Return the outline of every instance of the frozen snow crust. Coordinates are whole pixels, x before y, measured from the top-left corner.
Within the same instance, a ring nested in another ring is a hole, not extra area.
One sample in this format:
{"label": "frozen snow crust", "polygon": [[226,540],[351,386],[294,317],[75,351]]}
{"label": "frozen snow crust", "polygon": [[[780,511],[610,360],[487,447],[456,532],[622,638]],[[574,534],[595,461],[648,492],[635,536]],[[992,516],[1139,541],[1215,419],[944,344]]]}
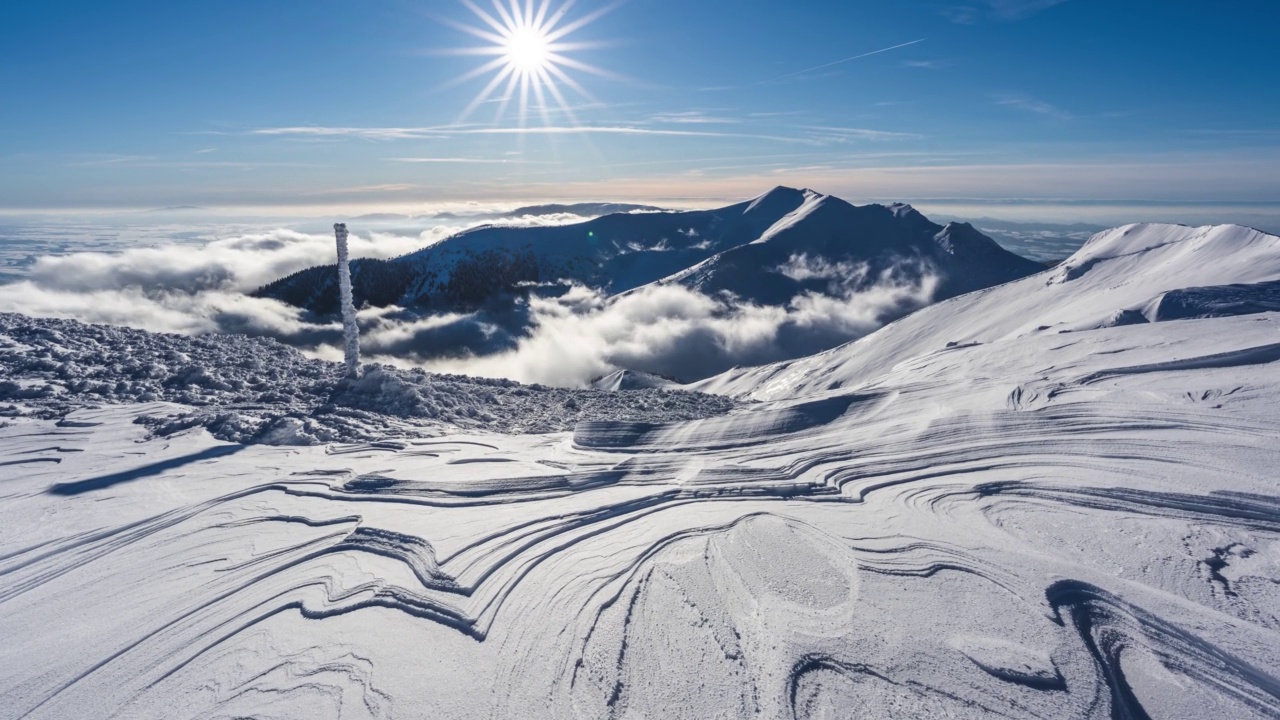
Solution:
{"label": "frozen snow crust", "polygon": [[[372,439],[299,447],[227,444],[198,429],[153,437],[134,421],[172,406],[137,402],[78,408],[57,419],[20,414],[0,434],[0,716],[31,718],[991,718],[1278,718],[1280,706],[1280,313],[1266,310],[1280,272],[1280,239],[1240,228],[1136,226],[1105,233],[1058,269],[927,308],[856,343],[805,360],[727,374],[706,385],[760,401],[721,415],[676,421],[613,410],[558,434],[497,434],[481,428],[429,439],[363,424]],[[4,356],[38,358],[35,347],[81,346],[80,327],[7,319],[27,331]],[[407,393],[394,386],[350,390],[385,410]],[[326,402],[332,391],[319,371],[299,402]],[[52,367],[30,386],[70,394]],[[284,374],[298,355],[280,354],[277,385],[294,387]],[[617,393],[610,398],[648,402],[663,395]],[[92,374],[77,360],[71,378]],[[62,339],[36,337],[54,326]]]}
{"label": "frozen snow crust", "polygon": [[140,419],[161,436],[203,425],[218,439],[235,442],[305,445],[419,434],[434,435],[457,429],[506,433],[542,433],[568,430],[581,420],[628,418],[646,421],[684,420],[725,413],[736,404],[725,397],[671,390],[571,390],[521,385],[510,381],[430,374],[370,365],[358,381],[345,381],[342,365],[307,358],[297,351],[269,339],[222,335],[192,337],[0,313],[0,403],[10,404],[9,415],[26,411],[50,417],[93,403],[172,403],[188,407],[171,409]]}

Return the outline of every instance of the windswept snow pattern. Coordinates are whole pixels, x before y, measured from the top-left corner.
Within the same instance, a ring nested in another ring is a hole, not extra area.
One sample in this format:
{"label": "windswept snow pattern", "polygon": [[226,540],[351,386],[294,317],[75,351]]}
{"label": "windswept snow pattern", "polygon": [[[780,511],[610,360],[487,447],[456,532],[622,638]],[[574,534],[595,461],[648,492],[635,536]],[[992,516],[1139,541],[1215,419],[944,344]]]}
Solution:
{"label": "windswept snow pattern", "polygon": [[19,415],[0,431],[0,602],[0,710],[6,717],[895,718],[1280,718],[1280,336],[1280,313],[1268,312],[1116,325],[1101,320],[1178,289],[1280,280],[1280,239],[1233,228],[1206,230],[1148,226],[1101,235],[1058,270],[933,306],[851,345],[806,360],[727,375],[705,385],[763,400],[722,415],[680,421],[598,416],[569,432],[538,435],[469,434],[297,447],[222,444],[200,430],[153,438],[132,420],[158,409],[141,403],[74,409],[59,420]]}

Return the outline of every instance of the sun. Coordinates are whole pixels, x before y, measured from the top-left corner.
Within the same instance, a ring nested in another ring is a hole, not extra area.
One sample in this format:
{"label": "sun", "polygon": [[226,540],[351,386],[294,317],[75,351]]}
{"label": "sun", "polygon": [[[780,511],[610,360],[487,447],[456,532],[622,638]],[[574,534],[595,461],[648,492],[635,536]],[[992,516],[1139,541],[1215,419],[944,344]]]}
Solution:
{"label": "sun", "polygon": [[573,70],[609,77],[611,74],[568,56],[572,51],[600,47],[599,43],[568,41],[568,37],[613,9],[618,3],[613,3],[573,20],[567,17],[576,0],[566,0],[553,10],[552,0],[491,0],[492,10],[483,8],[471,0],[461,0],[482,24],[478,27],[445,19],[445,22],[486,42],[483,46],[443,51],[445,54],[489,56],[493,59],[456,79],[450,86],[461,84],[492,74],[487,83],[463,112],[458,121],[465,122],[480,106],[492,101],[498,104],[494,122],[501,123],[513,102],[518,103],[520,128],[526,127],[530,107],[536,108],[546,124],[552,124],[554,111],[562,114],[575,126],[578,122],[565,89],[594,103],[593,97],[567,72]]}
{"label": "sun", "polygon": [[537,75],[546,70],[551,52],[546,34],[535,28],[520,28],[505,40],[505,60],[516,73]]}

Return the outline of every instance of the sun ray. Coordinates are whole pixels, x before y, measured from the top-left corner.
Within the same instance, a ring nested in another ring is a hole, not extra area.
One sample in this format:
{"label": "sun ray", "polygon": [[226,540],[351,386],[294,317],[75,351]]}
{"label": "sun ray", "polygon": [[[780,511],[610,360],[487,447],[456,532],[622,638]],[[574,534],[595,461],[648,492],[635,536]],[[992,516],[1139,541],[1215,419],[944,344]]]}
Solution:
{"label": "sun ray", "polygon": [[456,124],[464,124],[471,114],[482,104],[487,102],[501,84],[513,71],[509,68],[505,68],[495,76],[485,88],[468,106],[456,122]]}
{"label": "sun ray", "polygon": [[560,6],[559,10],[554,14],[551,25],[547,29],[548,32],[554,29],[567,15],[576,4],[578,0],[567,0],[564,4]]}
{"label": "sun ray", "polygon": [[441,52],[447,54],[493,58],[460,76],[445,87],[451,87],[493,74],[480,92],[464,111],[459,122],[463,121],[482,105],[496,98],[498,109],[493,122],[500,125],[511,103],[517,103],[518,128],[528,128],[530,103],[537,103],[542,123],[552,124],[552,111],[556,106],[575,126],[579,123],[563,88],[568,89],[593,103],[597,102],[566,70],[573,70],[609,78],[617,76],[570,57],[566,53],[603,47],[604,43],[566,40],[569,36],[594,22],[622,3],[618,0],[574,19],[568,16],[578,0],[563,0],[557,7],[556,0],[492,0],[483,7],[478,4],[481,0],[460,0],[479,19],[480,27],[445,20],[449,24],[483,41],[489,45]]}
{"label": "sun ray", "polygon": [[541,28],[545,31],[546,29],[545,24],[548,11],[550,7],[550,0],[542,0],[537,12],[533,23],[535,27]]}
{"label": "sun ray", "polygon": [[519,83],[520,76],[512,69],[506,89],[495,114],[494,122],[497,123],[501,121],[514,96]]}
{"label": "sun ray", "polygon": [[549,105],[548,106],[544,90],[545,80],[545,73],[543,69],[539,68],[535,74],[535,78],[533,83],[534,93],[544,125],[548,126],[552,124]]}
{"label": "sun ray", "polygon": [[498,69],[503,68],[508,64],[506,57],[499,57],[451,81],[444,86],[445,89],[458,86],[483,75]]}
{"label": "sun ray", "polygon": [[594,22],[623,4],[624,0],[620,0],[601,8],[560,28],[553,31],[548,31],[546,35],[548,42],[554,42],[560,38],[568,35]]}
{"label": "sun ray", "polygon": [[519,128],[523,129],[527,128],[528,102],[529,95],[530,79],[527,74],[522,74],[519,93]]}
{"label": "sun ray", "polygon": [[574,79],[557,66],[551,65],[546,69],[550,74],[593,104],[600,103],[597,99]]}
{"label": "sun ray", "polygon": [[464,5],[469,9],[483,22],[488,25],[500,34],[506,31],[506,27],[504,25],[470,0],[461,0]]}
{"label": "sun ray", "polygon": [[[492,49],[500,49],[501,45],[505,42],[505,37],[480,28],[477,28],[447,19],[443,21],[447,24],[482,40],[492,43]],[[452,50],[444,52],[452,53]]]}
{"label": "sun ray", "polygon": [[501,0],[492,0],[492,4],[506,27],[507,33],[516,28],[520,27],[520,24]]}
{"label": "sun ray", "polygon": [[486,57],[501,56],[505,55],[505,50],[500,48],[488,47],[474,47],[470,48],[464,48],[442,49],[428,52],[432,55],[451,56],[479,56]]}
{"label": "sun ray", "polygon": [[579,50],[598,49],[609,47],[613,44],[602,41],[578,41],[576,42],[564,42],[552,43],[547,46],[548,50],[554,53],[559,53],[569,51]]}
{"label": "sun ray", "polygon": [[550,55],[548,65],[562,66],[574,69],[601,77],[614,80],[624,80],[625,78],[609,71],[569,58],[565,56],[554,53]]}
{"label": "sun ray", "polygon": [[544,69],[541,73],[544,82],[549,92],[556,100],[561,110],[572,125],[577,126],[579,122],[574,111],[561,92],[559,88],[551,77],[551,73],[549,69]]}

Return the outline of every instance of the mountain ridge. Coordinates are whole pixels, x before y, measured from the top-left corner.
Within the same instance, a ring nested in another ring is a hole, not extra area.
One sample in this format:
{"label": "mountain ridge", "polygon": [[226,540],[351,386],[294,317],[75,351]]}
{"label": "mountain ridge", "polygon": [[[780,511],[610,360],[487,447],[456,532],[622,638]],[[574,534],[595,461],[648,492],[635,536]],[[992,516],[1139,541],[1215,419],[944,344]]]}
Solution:
{"label": "mountain ridge", "polygon": [[1120,226],[1094,235],[1081,249],[1057,266],[1039,274],[932,305],[860,339],[806,358],[732,371],[690,385],[699,390],[764,400],[781,391],[814,393],[853,386],[910,357],[966,346],[1000,343],[1040,335],[1073,335],[1125,325],[1148,324],[1267,313],[1280,307],[1280,237],[1241,225],[1191,226],[1172,224],[1140,223]]}
{"label": "mountain ridge", "polygon": [[[728,292],[752,302],[783,306],[799,292],[827,290],[823,283],[788,280],[779,268],[798,257],[846,269],[866,263],[863,279],[835,278],[842,287],[867,286],[895,268],[917,265],[904,275],[943,274],[940,292],[947,297],[1033,273],[1042,267],[1005,250],[969,225],[938,226],[907,204],[855,206],[841,199],[811,190],[779,186],[753,199],[713,210],[615,213],[577,224],[551,227],[484,226],[467,230],[416,252],[388,260],[356,260],[351,266],[358,305],[411,307],[434,312],[469,311],[533,285],[566,282],[582,284],[616,296],[647,285],[680,283],[703,292]],[[270,283],[254,293],[322,314],[335,313],[336,268],[323,264]],[[702,273],[697,281],[687,281],[699,267]]]}

